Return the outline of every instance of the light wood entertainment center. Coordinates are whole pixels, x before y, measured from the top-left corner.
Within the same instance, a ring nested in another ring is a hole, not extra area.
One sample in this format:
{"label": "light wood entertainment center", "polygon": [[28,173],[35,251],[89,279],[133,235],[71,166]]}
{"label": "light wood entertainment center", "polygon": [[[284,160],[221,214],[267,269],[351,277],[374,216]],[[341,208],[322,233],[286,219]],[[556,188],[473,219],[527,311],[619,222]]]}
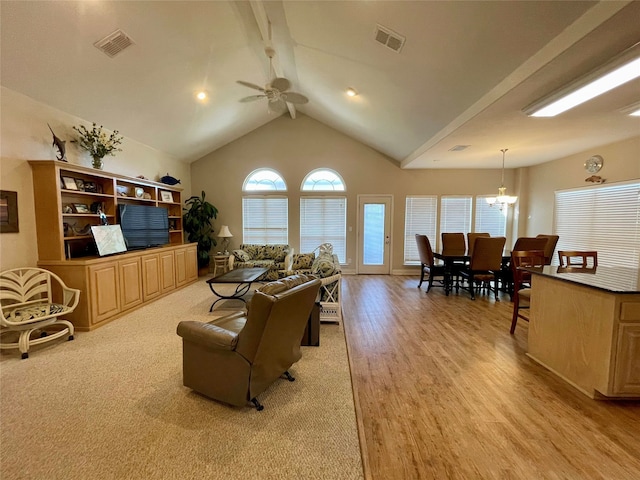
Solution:
{"label": "light wood entertainment center", "polygon": [[[90,331],[136,308],[197,280],[197,245],[183,243],[181,189],[148,180],[124,176],[58,161],[29,161],[32,170],[36,216],[38,255],[38,266],[58,274],[68,286],[81,289],[80,304],[68,318],[79,331]],[[141,204],[167,208],[170,222],[169,245],[102,257],[94,253],[94,240],[87,226],[100,224],[100,216],[92,211],[99,207],[105,215],[109,224],[117,223],[116,212],[119,204]],[[88,207],[90,213],[84,213],[84,206]],[[73,189],[71,179],[78,189]],[[170,202],[167,192],[171,194]]]}

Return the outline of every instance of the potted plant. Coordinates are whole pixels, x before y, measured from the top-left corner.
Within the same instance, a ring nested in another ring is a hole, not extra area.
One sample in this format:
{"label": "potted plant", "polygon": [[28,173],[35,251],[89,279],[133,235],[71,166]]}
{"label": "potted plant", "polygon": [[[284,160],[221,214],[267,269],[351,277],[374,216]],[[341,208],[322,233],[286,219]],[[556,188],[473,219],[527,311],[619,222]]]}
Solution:
{"label": "potted plant", "polygon": [[214,232],[211,224],[211,220],[216,218],[218,213],[217,208],[205,200],[205,193],[203,190],[201,196],[193,196],[185,201],[186,208],[184,208],[185,213],[183,217],[184,229],[187,233],[189,242],[197,242],[198,266],[200,270],[208,267],[210,262],[210,251],[217,243],[214,237]]}

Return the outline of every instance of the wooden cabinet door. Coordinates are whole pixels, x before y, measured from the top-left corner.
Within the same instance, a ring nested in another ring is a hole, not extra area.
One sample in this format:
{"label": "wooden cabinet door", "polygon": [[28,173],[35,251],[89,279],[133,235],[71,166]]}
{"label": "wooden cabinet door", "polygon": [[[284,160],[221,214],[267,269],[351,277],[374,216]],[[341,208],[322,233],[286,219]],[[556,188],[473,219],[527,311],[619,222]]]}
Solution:
{"label": "wooden cabinet door", "polygon": [[618,332],[618,340],[617,357],[615,365],[614,382],[614,394],[640,394],[640,362],[637,360],[640,359],[640,324],[620,324]]}
{"label": "wooden cabinet door", "polygon": [[142,283],[141,266],[141,262],[139,258],[133,258],[118,262],[120,277],[120,287],[121,309],[123,311],[143,303]]}
{"label": "wooden cabinet door", "polygon": [[175,289],[176,284],[175,275],[174,254],[173,250],[168,252],[164,252],[159,254],[160,267],[161,272],[161,292],[163,293]]}
{"label": "wooden cabinet door", "polygon": [[89,267],[89,277],[91,301],[91,324],[98,323],[120,312],[120,286],[117,262],[113,262]]}
{"label": "wooden cabinet door", "polygon": [[184,285],[187,281],[186,260],[186,249],[175,250],[175,276],[176,286],[180,286]]}
{"label": "wooden cabinet door", "polygon": [[145,255],[141,257],[142,277],[143,298],[145,302],[150,299],[159,296],[161,292],[160,263],[159,257],[156,253],[151,255]]}
{"label": "wooden cabinet door", "polygon": [[191,245],[186,248],[186,276],[187,282],[195,281],[198,277],[197,252],[197,245]]}

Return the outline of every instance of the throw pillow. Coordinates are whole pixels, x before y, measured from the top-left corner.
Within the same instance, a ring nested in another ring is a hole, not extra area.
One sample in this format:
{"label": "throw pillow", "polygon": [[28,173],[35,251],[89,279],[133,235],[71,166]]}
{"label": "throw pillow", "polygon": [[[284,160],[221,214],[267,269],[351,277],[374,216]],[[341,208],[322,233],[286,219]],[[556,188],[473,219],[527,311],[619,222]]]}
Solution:
{"label": "throw pillow", "polygon": [[293,257],[292,270],[310,269],[312,265],[315,258],[315,253],[309,253],[305,254],[294,254]]}
{"label": "throw pillow", "polygon": [[247,262],[251,260],[250,256],[245,251],[241,250],[233,250],[232,252],[236,260],[240,261],[241,262]]}
{"label": "throw pillow", "polygon": [[328,277],[334,275],[339,270],[339,266],[336,265],[331,257],[326,256],[319,256],[313,263],[311,269],[313,274],[317,275],[322,278]]}

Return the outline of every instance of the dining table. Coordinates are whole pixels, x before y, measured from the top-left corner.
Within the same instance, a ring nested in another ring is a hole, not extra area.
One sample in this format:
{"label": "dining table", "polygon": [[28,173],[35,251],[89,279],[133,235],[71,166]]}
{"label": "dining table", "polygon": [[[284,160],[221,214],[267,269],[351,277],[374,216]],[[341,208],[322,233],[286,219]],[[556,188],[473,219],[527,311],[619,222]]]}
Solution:
{"label": "dining table", "polygon": [[[434,258],[441,260],[444,265],[444,285],[445,295],[447,295],[454,289],[453,279],[456,275],[456,268],[470,264],[471,256],[467,252],[464,254],[444,254],[440,252],[434,252]],[[507,270],[510,268],[511,252],[509,249],[502,252],[501,270]],[[508,291],[508,286],[503,286],[503,291]],[[460,284],[456,283],[455,287],[457,292]]]}

